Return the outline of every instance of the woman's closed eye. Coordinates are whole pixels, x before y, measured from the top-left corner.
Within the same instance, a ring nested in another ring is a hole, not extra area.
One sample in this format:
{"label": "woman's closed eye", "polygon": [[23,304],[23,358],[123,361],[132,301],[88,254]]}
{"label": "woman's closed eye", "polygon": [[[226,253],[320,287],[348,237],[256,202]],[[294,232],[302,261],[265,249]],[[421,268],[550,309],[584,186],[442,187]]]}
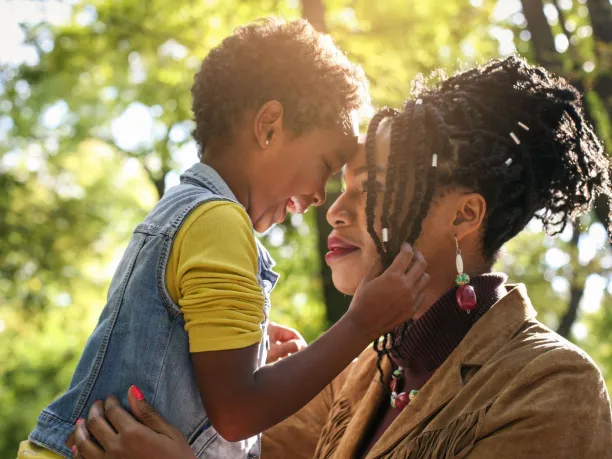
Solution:
{"label": "woman's closed eye", "polygon": [[361,185],[361,191],[362,193],[366,193],[369,191],[373,191],[377,193],[384,191],[384,187],[380,182],[376,181],[370,182],[368,180],[364,180]]}

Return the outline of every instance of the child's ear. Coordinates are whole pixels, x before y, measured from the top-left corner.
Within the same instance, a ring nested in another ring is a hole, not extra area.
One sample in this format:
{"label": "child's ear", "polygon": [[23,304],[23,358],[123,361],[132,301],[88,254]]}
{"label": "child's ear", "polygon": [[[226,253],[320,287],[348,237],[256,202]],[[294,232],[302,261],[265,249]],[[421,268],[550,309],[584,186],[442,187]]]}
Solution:
{"label": "child's ear", "polygon": [[459,240],[468,235],[480,230],[486,214],[486,202],[482,195],[477,193],[462,194],[458,201],[455,210],[455,217],[453,222],[454,232]]}
{"label": "child's ear", "polygon": [[282,104],[276,100],[272,100],[265,103],[258,111],[254,119],[254,134],[257,142],[260,148],[266,148],[272,144],[275,138],[281,135],[283,130],[283,118],[284,110]]}

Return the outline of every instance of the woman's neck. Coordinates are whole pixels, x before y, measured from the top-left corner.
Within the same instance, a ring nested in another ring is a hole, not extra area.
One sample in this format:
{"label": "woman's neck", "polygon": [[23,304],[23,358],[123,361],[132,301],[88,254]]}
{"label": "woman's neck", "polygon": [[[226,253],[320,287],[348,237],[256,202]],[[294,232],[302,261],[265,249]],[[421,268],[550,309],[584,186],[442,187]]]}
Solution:
{"label": "woman's neck", "polygon": [[456,303],[455,294],[456,288],[450,289],[435,302],[418,320],[414,321],[405,329],[399,328],[394,331],[394,349],[393,356],[404,363],[400,364],[405,367],[412,367],[414,372],[418,373],[422,376],[428,374],[439,366],[461,341],[477,320],[489,310],[491,306],[505,295],[504,282],[508,279],[504,274],[496,273],[489,273],[473,277],[471,284],[475,289],[477,297],[477,307],[469,313],[460,309]]}
{"label": "woman's neck", "polygon": [[[421,317],[440,299],[450,290],[456,285],[455,280],[458,275],[455,263],[454,257],[453,259],[437,265],[441,265],[445,267],[441,269],[428,268],[427,272],[431,280],[425,294],[424,306],[415,315],[414,320],[418,320]],[[464,270],[472,279],[492,272],[492,264],[486,262],[479,257],[470,257],[464,257]]]}

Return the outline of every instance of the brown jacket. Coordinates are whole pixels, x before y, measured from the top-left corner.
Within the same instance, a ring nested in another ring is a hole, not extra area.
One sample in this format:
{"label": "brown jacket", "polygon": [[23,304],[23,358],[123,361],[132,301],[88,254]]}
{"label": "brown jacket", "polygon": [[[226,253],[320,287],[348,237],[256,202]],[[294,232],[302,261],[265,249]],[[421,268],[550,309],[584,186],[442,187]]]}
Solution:
{"label": "brown jacket", "polygon": [[[509,293],[478,321],[464,339],[388,429],[368,454],[367,459],[388,458],[547,459],[612,459],[612,427],[610,401],[602,376],[588,355],[535,320],[536,315],[523,285],[508,287]],[[298,413],[264,434],[262,459],[329,459],[348,459],[354,457],[378,406],[386,402],[375,368],[376,354],[368,349],[315,399]],[[390,372],[388,362],[384,371]]]}

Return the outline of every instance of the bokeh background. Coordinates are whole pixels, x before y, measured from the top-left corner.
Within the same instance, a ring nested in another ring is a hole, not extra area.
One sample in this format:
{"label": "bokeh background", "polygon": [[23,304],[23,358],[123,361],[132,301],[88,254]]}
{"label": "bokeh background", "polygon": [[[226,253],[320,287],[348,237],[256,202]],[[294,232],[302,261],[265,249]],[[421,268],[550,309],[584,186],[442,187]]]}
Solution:
{"label": "bokeh background", "polygon": [[[207,52],[240,25],[263,16],[276,15],[289,19],[305,17],[320,30],[329,32],[370,77],[375,106],[399,106],[409,92],[411,78],[439,67],[451,71],[515,52],[567,77],[585,93],[588,114],[609,149],[612,144],[612,0],[252,0],[0,0],[0,458],[13,458],[19,441],[26,438],[40,409],[67,386],[78,357],[104,303],[109,279],[133,228],[170,186],[177,184],[180,173],[198,159],[191,137],[190,89],[193,75]],[[612,388],[612,258],[606,230],[608,204],[600,201],[594,211],[554,240],[544,235],[536,223],[508,245],[497,267],[509,273],[511,281],[527,283],[541,321],[591,353]],[[325,207],[277,226],[262,238],[277,260],[282,279],[273,295],[273,320],[297,327],[309,341],[315,338],[343,313],[350,300],[334,290],[322,257],[326,250]],[[338,194],[339,180],[330,183],[328,203]]]}

